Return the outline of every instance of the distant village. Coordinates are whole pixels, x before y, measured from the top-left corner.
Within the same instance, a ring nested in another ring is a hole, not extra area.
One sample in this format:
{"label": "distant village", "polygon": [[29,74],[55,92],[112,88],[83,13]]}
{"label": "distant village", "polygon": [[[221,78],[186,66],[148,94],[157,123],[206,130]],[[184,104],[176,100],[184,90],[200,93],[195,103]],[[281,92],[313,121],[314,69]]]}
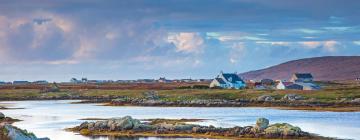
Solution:
{"label": "distant village", "polygon": [[281,90],[285,89],[302,90],[319,90],[320,86],[316,84],[313,80],[314,79],[311,73],[294,73],[289,80],[275,80],[271,79],[253,80],[243,80],[238,74],[234,73],[226,73],[220,72],[220,74],[214,78],[211,82],[209,87],[212,88],[217,88],[238,89],[242,89],[246,88],[262,90],[271,89],[277,89]]}
{"label": "distant village", "polygon": [[[318,90],[322,88],[313,81],[314,77],[311,73],[296,73],[292,74],[290,79],[286,80],[271,79],[251,80],[245,80],[236,73],[225,73],[221,72],[213,79],[194,79],[188,78],[190,79],[166,79],[165,77],[161,77],[157,79],[148,79],[126,80],[116,80],[118,81],[110,80],[90,80],[86,78],[76,79],[78,78],[71,78],[69,82],[62,82],[59,84],[96,84],[119,83],[163,83],[206,83],[210,83],[208,88],[225,89],[250,89],[265,90],[269,89],[276,90],[290,89],[295,90]],[[27,81],[0,82],[0,85],[13,85],[36,84],[49,84],[49,82],[45,80],[40,80],[38,81],[32,81],[34,82]]]}
{"label": "distant village", "polygon": [[[127,80],[93,80],[86,78],[81,78],[79,79],[75,78],[71,78],[69,82],[59,82],[62,84],[97,84],[116,83],[184,83],[209,82],[213,79],[190,79],[192,78],[186,79],[173,79],[171,80],[164,77],[160,77],[159,79],[147,79]],[[0,81],[0,85],[13,85],[32,84],[49,84],[49,82],[45,80],[40,80],[36,81],[18,81],[8,82]]]}

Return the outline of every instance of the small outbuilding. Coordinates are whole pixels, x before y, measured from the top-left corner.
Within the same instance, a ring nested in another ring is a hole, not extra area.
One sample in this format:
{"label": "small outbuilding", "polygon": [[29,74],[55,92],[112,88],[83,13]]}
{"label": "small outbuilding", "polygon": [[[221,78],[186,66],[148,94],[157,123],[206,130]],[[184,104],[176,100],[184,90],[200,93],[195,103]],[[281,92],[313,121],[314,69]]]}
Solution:
{"label": "small outbuilding", "polygon": [[279,81],[276,86],[276,89],[288,89],[288,85],[289,86],[293,84],[293,82],[289,82]]}

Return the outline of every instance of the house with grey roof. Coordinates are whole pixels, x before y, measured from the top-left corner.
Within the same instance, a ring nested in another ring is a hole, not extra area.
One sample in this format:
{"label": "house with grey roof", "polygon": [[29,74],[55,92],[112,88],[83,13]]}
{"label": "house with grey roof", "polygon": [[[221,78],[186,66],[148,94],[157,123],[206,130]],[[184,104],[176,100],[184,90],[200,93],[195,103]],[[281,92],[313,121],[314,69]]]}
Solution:
{"label": "house with grey roof", "polygon": [[[313,77],[311,73],[294,73],[291,78],[290,81],[294,83],[293,85],[285,87],[287,88],[285,89],[293,89],[310,90],[317,90],[321,89],[321,87],[315,83],[313,81]],[[299,88],[300,87],[302,88]]]}
{"label": "house with grey roof", "polygon": [[294,73],[291,78],[290,81],[293,82],[311,82],[313,81],[313,77],[311,73]]}
{"label": "house with grey roof", "polygon": [[245,88],[246,84],[245,84],[244,80],[243,80],[235,73],[225,73],[221,72],[216,78],[214,78],[210,84],[210,88],[219,87],[223,88],[227,88],[232,89],[230,88],[237,89]]}

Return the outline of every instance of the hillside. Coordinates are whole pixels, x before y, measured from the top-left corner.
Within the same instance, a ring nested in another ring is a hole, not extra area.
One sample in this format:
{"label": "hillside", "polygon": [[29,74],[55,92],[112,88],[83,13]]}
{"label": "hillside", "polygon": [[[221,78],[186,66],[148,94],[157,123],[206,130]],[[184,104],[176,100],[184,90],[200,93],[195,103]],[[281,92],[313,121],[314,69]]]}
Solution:
{"label": "hillside", "polygon": [[355,77],[360,77],[360,56],[327,56],[321,57],[308,58],[290,61],[264,69],[246,72],[239,75],[247,79],[261,79],[265,78],[278,79],[289,79],[292,73],[301,72],[308,72],[313,74],[315,80],[325,81],[332,80],[351,80],[357,78]]}

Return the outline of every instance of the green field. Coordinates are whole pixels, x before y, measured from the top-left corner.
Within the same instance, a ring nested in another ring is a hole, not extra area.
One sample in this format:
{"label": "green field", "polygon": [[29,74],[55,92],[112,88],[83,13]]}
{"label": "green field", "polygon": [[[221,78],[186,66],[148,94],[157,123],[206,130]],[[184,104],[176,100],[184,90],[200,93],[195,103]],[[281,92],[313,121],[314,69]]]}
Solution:
{"label": "green field", "polygon": [[[287,90],[265,90],[245,89],[241,90],[229,89],[178,89],[156,90],[161,100],[168,101],[186,100],[203,99],[224,99],[228,100],[239,99],[253,99],[260,96],[265,94],[273,96],[276,99],[280,99],[286,94],[294,93],[299,94],[303,96],[308,99],[313,99],[320,102],[334,102],[347,99],[347,100],[351,100],[356,98],[360,98],[360,84],[356,83],[318,83],[321,84],[323,89],[316,91]],[[129,90],[123,89],[77,89],[63,89],[59,92],[48,92],[44,93],[37,89],[0,89],[0,100],[21,100],[34,99],[63,98],[75,97],[82,98],[109,98],[124,97],[124,96],[132,98],[144,98],[145,96],[143,93],[150,90],[142,89],[133,89]]]}

